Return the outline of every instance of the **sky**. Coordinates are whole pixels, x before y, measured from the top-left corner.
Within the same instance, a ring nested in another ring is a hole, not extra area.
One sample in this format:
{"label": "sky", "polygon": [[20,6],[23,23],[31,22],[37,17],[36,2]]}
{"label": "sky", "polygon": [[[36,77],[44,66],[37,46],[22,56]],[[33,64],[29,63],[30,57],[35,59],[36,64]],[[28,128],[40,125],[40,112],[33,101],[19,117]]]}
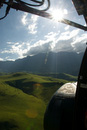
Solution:
{"label": "sky", "polygon": [[[73,52],[73,51],[78,53],[83,52],[85,51],[87,39],[87,33],[84,31],[74,27],[61,23],[58,22],[54,19],[52,20],[35,15],[28,13],[23,12],[21,11],[17,11],[13,9],[11,9],[7,17],[2,20],[0,20],[0,61],[4,61],[11,60],[13,61],[20,58],[23,58],[29,55],[30,56],[37,55],[35,54],[42,53],[49,53],[50,51],[54,52],[67,51]],[[46,12],[53,14],[53,12],[57,10],[59,11],[56,15],[58,17],[57,14],[60,14],[64,16],[62,17],[65,18],[69,20],[71,20],[80,24],[85,25],[85,22],[83,16],[77,14],[76,10],[73,4],[72,5],[72,0],[59,0],[61,1],[55,0],[50,0],[51,5],[49,10]],[[2,17],[3,16],[5,12],[6,6],[2,6],[4,7],[0,9],[0,17]],[[48,3],[45,3],[44,8],[45,6]]]}

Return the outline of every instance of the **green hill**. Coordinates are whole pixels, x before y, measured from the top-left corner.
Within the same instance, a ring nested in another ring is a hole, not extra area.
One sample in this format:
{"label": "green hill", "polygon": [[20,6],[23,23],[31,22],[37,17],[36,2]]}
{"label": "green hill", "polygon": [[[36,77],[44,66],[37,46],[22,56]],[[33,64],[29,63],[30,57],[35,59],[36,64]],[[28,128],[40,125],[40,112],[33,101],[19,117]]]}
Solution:
{"label": "green hill", "polygon": [[70,81],[77,81],[77,76],[73,76],[69,74],[63,73],[49,73],[41,74],[39,73],[38,75],[50,77],[61,79],[67,80]]}
{"label": "green hill", "polygon": [[19,72],[21,73],[15,73],[3,76],[0,76],[0,77],[3,81],[4,82],[9,85],[16,88],[20,89],[25,93],[30,94],[28,95],[32,95],[38,98],[43,100],[46,104],[49,101],[53,93],[62,85],[67,82],[69,81],[67,81],[62,79],[58,79],[50,77],[36,75],[34,74],[25,73]]}
{"label": "green hill", "polygon": [[44,114],[46,107],[46,105],[55,91],[62,85],[68,81],[65,80],[48,77],[35,75],[33,74],[23,73],[19,72],[21,73],[16,73],[5,75],[0,76],[0,129],[3,130],[43,130],[43,120]]}
{"label": "green hill", "polygon": [[20,90],[16,88],[14,88],[4,83],[0,82],[0,129],[3,130],[27,130],[34,129],[39,130],[37,129],[42,129],[42,124],[44,111],[45,109],[45,105],[43,101],[31,95],[28,95],[24,93]]}

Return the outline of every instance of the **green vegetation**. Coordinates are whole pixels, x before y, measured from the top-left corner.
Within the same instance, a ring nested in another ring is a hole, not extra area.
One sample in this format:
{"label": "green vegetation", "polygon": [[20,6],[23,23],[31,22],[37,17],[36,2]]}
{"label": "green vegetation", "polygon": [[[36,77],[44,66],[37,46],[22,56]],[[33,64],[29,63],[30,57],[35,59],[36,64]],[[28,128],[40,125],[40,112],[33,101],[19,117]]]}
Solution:
{"label": "green vegetation", "polygon": [[73,76],[69,74],[63,73],[55,73],[57,74],[53,73],[47,73],[45,74],[38,74],[38,75],[51,77],[55,78],[62,79],[70,81],[77,81],[77,76]]}
{"label": "green vegetation", "polygon": [[45,110],[48,102],[55,91],[62,85],[68,81],[62,79],[58,79],[50,77],[41,76],[27,73],[19,72],[21,73],[16,73],[5,75],[0,76],[0,129],[3,130],[43,130],[43,119]]}

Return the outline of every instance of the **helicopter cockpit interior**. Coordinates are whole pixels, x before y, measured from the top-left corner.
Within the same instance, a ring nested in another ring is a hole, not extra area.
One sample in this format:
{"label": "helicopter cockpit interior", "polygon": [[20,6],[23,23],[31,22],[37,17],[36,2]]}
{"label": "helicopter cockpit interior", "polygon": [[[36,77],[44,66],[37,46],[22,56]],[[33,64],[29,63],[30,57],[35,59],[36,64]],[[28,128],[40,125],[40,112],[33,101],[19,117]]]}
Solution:
{"label": "helicopter cockpit interior", "polygon": [[[70,130],[87,130],[87,48],[86,50],[83,57],[83,58],[79,72],[78,79],[77,83],[68,83],[64,85],[59,89],[55,92],[50,101],[45,113],[44,118],[44,130],[65,130],[63,129]],[[0,0],[0,8],[1,10],[3,6],[6,5],[5,15],[2,17],[0,19],[1,20],[8,16],[9,13],[11,8],[17,10],[37,15],[51,20],[53,19],[52,15],[48,12],[47,11],[50,7],[51,3],[50,0],[47,0],[46,3],[47,5],[45,9],[39,8],[42,7],[44,5],[45,1],[46,0],[29,0],[29,2],[27,2],[20,0]],[[73,18],[72,21],[66,19],[62,19],[57,21],[58,22],[69,25],[75,27],[84,31],[87,31],[87,0],[72,0],[72,4],[74,4],[74,6],[78,14],[79,15],[83,15],[85,21],[85,25],[82,25],[73,21]]]}

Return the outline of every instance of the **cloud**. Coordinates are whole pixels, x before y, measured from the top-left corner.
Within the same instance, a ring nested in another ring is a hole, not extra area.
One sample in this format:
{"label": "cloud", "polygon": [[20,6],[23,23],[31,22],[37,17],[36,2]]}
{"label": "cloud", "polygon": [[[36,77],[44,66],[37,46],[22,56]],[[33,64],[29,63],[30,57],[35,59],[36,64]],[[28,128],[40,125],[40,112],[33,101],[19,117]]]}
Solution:
{"label": "cloud", "polygon": [[79,33],[79,29],[74,29],[76,30],[69,31],[69,30],[62,33],[61,34],[59,38],[57,39],[60,40],[67,40],[73,38],[75,38]]}
{"label": "cloud", "polygon": [[65,51],[73,51],[73,48],[70,43],[72,42],[72,39],[67,39],[69,40],[61,40],[57,41],[55,47],[53,49],[54,52]]}
{"label": "cloud", "polygon": [[66,51],[73,51],[80,52],[84,50],[85,46],[86,39],[87,35],[85,34],[80,34],[80,31],[77,29],[70,31],[69,30],[62,33],[61,34],[59,30],[57,33],[51,32],[44,36],[43,40],[40,40],[36,42],[32,45],[30,45],[30,47],[28,51],[26,51],[28,52],[23,55],[27,56],[25,55],[34,55],[39,53],[43,53],[53,51],[53,52]]}
{"label": "cloud", "polygon": [[[37,41],[37,37],[35,42],[35,39],[33,45],[31,45],[30,44],[29,49],[27,49],[23,55],[32,55],[43,52],[52,51],[56,52],[61,51],[74,51],[78,52],[84,49],[85,48],[86,36],[87,38],[86,34],[83,33],[85,32],[80,32],[82,31],[78,29],[74,29],[72,30],[68,25],[64,27],[64,31],[62,32],[58,31],[54,32],[49,32],[43,36],[44,37],[38,40]],[[24,26],[26,26],[29,33],[36,34],[38,27],[37,29],[38,16],[31,15],[30,19],[29,16],[26,14],[24,14],[23,20]]]}
{"label": "cloud", "polygon": [[5,61],[14,61],[16,60],[8,57],[10,56],[6,57],[5,56]]}
{"label": "cloud", "polygon": [[34,34],[38,33],[37,32],[36,28],[37,30],[36,23],[34,23],[28,26],[29,33]]}
{"label": "cloud", "polygon": [[73,51],[80,52],[84,50],[86,46],[85,45],[87,37],[87,34],[82,33],[82,35],[80,31],[81,30],[76,29],[71,31],[66,31],[60,35],[58,39],[56,41],[55,46],[53,50],[54,51],[58,52],[59,51]]}
{"label": "cloud", "polygon": [[[25,42],[19,43],[21,42],[14,42],[16,43],[12,42],[7,42],[8,46],[8,48],[5,48],[2,52],[1,50],[1,54],[7,54],[5,53],[9,54],[18,55],[18,58],[23,58],[24,57],[23,54],[27,52],[29,48],[27,47],[29,47],[29,43]],[[8,58],[11,59],[13,58]],[[10,43],[10,44],[9,45],[9,43]]]}
{"label": "cloud", "polygon": [[4,61],[4,59],[2,58],[0,58],[0,61]]}
{"label": "cloud", "polygon": [[22,17],[21,21],[23,25],[27,25],[28,23],[27,24],[27,19],[28,13],[24,13]]}
{"label": "cloud", "polygon": [[75,51],[80,52],[82,52],[86,47],[87,38],[87,34],[83,33],[85,34],[82,34],[80,37],[79,34],[76,38],[71,44]]}
{"label": "cloud", "polygon": [[23,55],[35,55],[39,53],[46,53],[50,51],[51,49],[51,42],[47,43],[45,43],[39,46],[39,45],[36,46],[32,46],[28,52]]}
{"label": "cloud", "polygon": [[28,33],[35,34],[37,33],[37,26],[38,16],[34,15],[30,15],[29,17],[28,13],[24,13],[21,19],[21,21],[24,26],[28,32]]}
{"label": "cloud", "polygon": [[54,33],[55,32],[51,32],[44,36],[46,39],[49,39],[53,41],[55,38],[59,36],[60,32],[59,30],[58,32]]}
{"label": "cloud", "polygon": [[68,29],[69,31],[70,26],[68,25],[64,28],[66,32]]}
{"label": "cloud", "polygon": [[26,55],[34,55],[40,53],[44,53],[52,51],[55,46],[56,41],[56,37],[59,35],[59,31],[58,33],[51,32],[49,33],[46,35],[45,35],[43,40],[40,40],[36,42],[32,45],[31,44],[30,48],[27,53],[23,54]]}
{"label": "cloud", "polygon": [[86,33],[82,33],[77,29],[75,29],[71,31],[68,30],[62,33],[60,31],[54,32],[50,32],[44,35],[41,39],[37,40],[37,37],[32,39],[28,42],[12,42],[8,41],[7,44],[7,48],[5,48],[2,52],[1,50],[1,54],[8,54],[9,57],[6,58],[10,60],[15,59],[11,57],[13,56],[14,57],[16,56],[18,58],[23,58],[29,55],[35,55],[39,53],[47,53],[51,51],[55,52],[64,51],[73,51],[80,52],[84,50],[86,45],[85,45],[87,37],[87,34]]}

